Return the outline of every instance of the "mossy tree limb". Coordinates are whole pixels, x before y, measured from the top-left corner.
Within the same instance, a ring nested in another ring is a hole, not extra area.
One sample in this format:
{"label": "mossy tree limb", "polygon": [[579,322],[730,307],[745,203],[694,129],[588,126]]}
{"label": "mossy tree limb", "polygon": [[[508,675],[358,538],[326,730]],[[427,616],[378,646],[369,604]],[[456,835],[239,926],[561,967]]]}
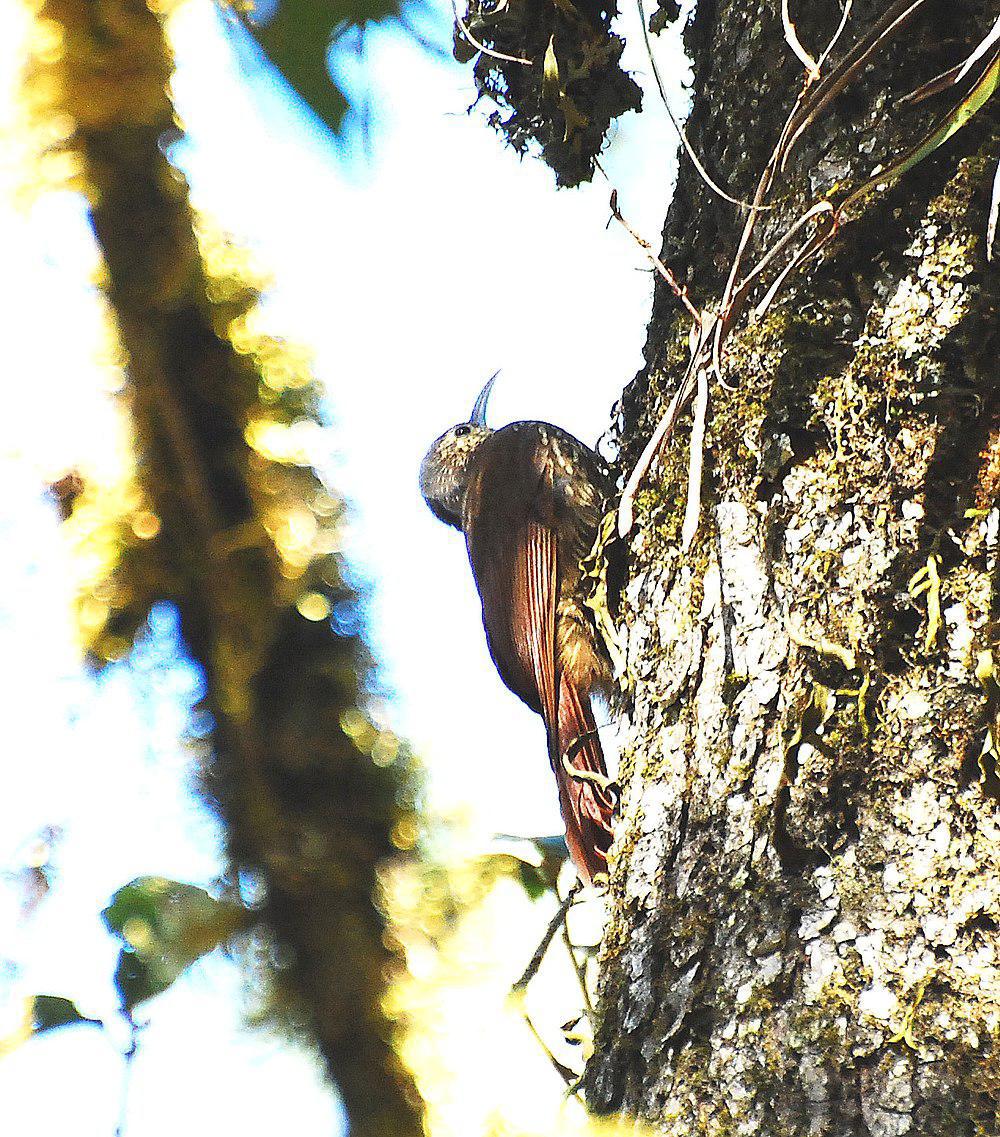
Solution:
{"label": "mossy tree limb", "polygon": [[282,344],[247,331],[257,293],[251,282],[203,261],[184,179],[163,154],[178,130],[166,90],[172,66],[160,18],[141,0],[49,0],[38,13],[43,49],[34,60],[25,87],[36,111],[70,123],[63,149],[74,157],[105,266],[105,287],[124,352],[144,523],[121,526],[116,559],[98,590],[103,620],[87,631],[96,656],[119,655],[153,601],[176,603],[186,644],[205,672],[207,709],[212,720],[207,786],[222,819],[233,866],[264,884],[263,917],[283,952],[283,978],[314,1035],[358,1137],[401,1137],[422,1132],[419,1096],[397,1057],[383,1003],[396,958],[378,900],[379,868],[413,842],[412,789],[405,749],[364,717],[371,662],[359,634],[359,600],[343,576],[337,549],[340,503],[298,455],[279,457],[251,441],[269,429],[288,432],[318,421],[318,393],[307,377],[293,372]]}

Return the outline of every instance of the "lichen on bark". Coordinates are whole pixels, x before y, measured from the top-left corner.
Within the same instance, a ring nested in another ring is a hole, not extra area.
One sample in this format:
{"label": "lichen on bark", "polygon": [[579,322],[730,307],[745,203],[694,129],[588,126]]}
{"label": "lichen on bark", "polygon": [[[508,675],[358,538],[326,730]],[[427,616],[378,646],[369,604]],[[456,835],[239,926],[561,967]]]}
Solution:
{"label": "lichen on bark", "polygon": [[[997,281],[984,256],[985,221],[998,135],[996,110],[990,105],[943,148],[866,203],[803,274],[793,275],[762,322],[738,324],[724,356],[725,387],[712,388],[700,533],[687,555],[676,548],[676,508],[685,495],[686,440],[677,438],[642,490],[622,611],[635,690],[622,774],[621,830],[613,860],[598,1032],[584,1083],[593,1109],[634,1113],[672,1134],[988,1134],[999,1129],[995,1048],[1000,1040],[1000,816],[994,755],[997,503],[995,486]],[[789,163],[775,210],[761,223],[747,265],[817,198],[868,178],[877,162],[904,151],[930,121],[897,113],[893,100],[972,50],[993,18],[981,2],[922,12],[815,125]],[[799,83],[775,4],[703,4],[688,36],[697,75],[691,139],[735,191],[750,196]],[[743,221],[693,177],[682,178],[664,230],[663,258],[703,301],[719,293]],[[623,398],[622,468],[628,471],[672,391],[663,369],[682,323],[669,290],[656,295],[644,371]],[[802,42],[822,45],[838,12],[795,12]],[[888,5],[854,4],[844,50]],[[941,20],[961,37],[943,44]]]}

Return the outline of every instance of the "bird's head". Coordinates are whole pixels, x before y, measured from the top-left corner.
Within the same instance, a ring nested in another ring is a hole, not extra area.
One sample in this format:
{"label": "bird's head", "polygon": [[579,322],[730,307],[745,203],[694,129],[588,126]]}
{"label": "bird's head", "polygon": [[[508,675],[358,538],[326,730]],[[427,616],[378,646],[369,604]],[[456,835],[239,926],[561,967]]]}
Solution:
{"label": "bird's head", "polygon": [[447,524],[461,528],[463,504],[471,460],[479,445],[494,432],[485,422],[487,403],[498,371],[487,382],[478,396],[469,420],[455,425],[435,440],[422,461],[420,469],[420,487],[423,498],[435,516]]}

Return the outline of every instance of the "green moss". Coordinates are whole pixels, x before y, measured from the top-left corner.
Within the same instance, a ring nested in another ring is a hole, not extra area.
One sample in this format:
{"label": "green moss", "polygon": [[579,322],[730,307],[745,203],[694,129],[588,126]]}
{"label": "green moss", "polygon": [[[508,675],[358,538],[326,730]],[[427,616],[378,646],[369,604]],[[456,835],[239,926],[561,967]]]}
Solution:
{"label": "green moss", "polygon": [[729,672],[723,681],[721,697],[724,705],[731,706],[748,682],[749,676],[744,672],[739,673]]}

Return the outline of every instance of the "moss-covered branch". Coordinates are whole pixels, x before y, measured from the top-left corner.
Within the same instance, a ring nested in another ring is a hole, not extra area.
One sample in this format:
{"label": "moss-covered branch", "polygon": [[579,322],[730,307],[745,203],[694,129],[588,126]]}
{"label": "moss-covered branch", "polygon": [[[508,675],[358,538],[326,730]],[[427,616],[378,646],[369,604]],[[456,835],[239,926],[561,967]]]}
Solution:
{"label": "moss-covered branch", "polygon": [[359,633],[358,599],[343,577],[339,556],[341,503],[310,469],[304,441],[317,426],[317,392],[296,353],[255,329],[256,285],[230,246],[195,223],[184,180],[163,154],[178,129],[166,90],[172,67],[161,20],[142,0],[51,0],[41,6],[26,93],[36,115],[58,123],[84,189],[106,268],[105,286],[124,353],[136,455],[133,485],[117,512],[84,493],[68,522],[105,552],[81,606],[81,631],[97,659],[120,656],[154,600],[176,603],[187,646],[204,670],[212,731],[207,786],[224,823],[233,867],[253,873],[266,886],[265,918],[288,960],[287,981],[307,1017],[359,1137],[420,1133],[419,1097],[396,1056],[382,999],[396,963],[377,898],[380,865],[414,843],[409,764],[397,740],[367,719],[364,700],[370,661]]}

